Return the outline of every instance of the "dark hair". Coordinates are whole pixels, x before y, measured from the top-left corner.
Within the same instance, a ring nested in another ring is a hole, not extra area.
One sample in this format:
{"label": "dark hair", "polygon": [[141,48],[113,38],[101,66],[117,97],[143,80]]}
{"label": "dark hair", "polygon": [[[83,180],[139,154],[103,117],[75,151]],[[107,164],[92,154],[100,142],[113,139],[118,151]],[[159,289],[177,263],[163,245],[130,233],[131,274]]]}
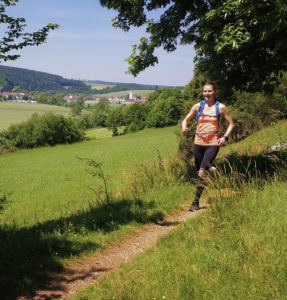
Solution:
{"label": "dark hair", "polygon": [[207,85],[211,85],[215,91],[217,91],[217,87],[215,83],[213,82],[206,82],[204,83],[203,83],[202,87],[206,86]]}

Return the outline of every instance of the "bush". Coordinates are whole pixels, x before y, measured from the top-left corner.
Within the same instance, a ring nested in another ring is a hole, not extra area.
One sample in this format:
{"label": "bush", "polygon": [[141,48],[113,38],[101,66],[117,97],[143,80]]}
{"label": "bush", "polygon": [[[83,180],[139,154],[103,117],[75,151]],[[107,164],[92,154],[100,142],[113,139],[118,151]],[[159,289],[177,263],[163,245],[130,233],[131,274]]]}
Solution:
{"label": "bush", "polygon": [[242,140],[244,138],[270,124],[284,118],[284,114],[282,112],[287,108],[282,104],[284,104],[279,97],[275,97],[272,95],[265,95],[261,93],[257,93],[253,94],[244,92],[238,93],[235,93],[236,101],[232,110],[232,114],[234,121],[235,125],[236,125],[232,134],[232,139],[236,141]]}
{"label": "bush", "polygon": [[184,111],[184,103],[181,98],[180,100],[174,96],[171,96],[165,99],[158,99],[153,103],[152,108],[148,115],[147,120],[147,126],[150,127],[162,127],[174,125],[179,121]]}
{"label": "bush", "polygon": [[76,142],[80,141],[84,139],[84,135],[83,133],[76,124],[76,123],[72,118],[68,118],[61,115],[50,113],[42,115],[35,114],[28,120],[19,124],[11,125],[6,131],[2,133],[2,137],[9,141],[10,145],[20,148],[32,148],[49,145],[52,146],[58,144],[67,144]]}
{"label": "bush", "polygon": [[124,122],[124,125],[126,125],[126,132],[135,132],[144,129],[146,122],[146,117],[148,112],[148,108],[146,104],[140,104],[136,103],[127,107],[126,111],[122,110]]}

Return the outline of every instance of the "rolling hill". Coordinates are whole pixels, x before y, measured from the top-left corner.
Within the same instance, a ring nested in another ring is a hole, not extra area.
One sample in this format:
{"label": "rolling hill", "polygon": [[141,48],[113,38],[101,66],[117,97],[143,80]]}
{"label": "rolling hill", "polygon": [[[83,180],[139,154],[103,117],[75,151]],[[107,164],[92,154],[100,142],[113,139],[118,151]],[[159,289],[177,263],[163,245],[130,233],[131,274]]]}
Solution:
{"label": "rolling hill", "polygon": [[158,88],[172,88],[173,86],[131,83],[116,82],[97,80],[77,80],[64,78],[58,75],[37,71],[21,68],[11,67],[0,65],[0,92],[9,92],[17,90],[25,92],[44,91],[66,91],[70,93],[86,92],[92,92],[97,90],[97,93],[102,94],[114,92],[134,90],[147,90],[152,91]]}
{"label": "rolling hill", "polygon": [[90,91],[90,87],[85,84],[80,80],[66,79],[60,76],[43,72],[36,71],[20,68],[4,66],[0,65],[0,91],[9,92],[16,88],[22,91],[30,92],[35,91],[65,91],[65,90],[81,92],[86,92]]}

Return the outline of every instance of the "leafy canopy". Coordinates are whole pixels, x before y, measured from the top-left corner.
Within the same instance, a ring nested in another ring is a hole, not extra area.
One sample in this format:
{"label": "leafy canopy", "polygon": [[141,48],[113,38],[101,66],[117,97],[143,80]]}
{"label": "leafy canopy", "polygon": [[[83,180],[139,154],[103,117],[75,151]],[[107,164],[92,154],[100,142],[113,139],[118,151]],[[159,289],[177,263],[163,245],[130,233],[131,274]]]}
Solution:
{"label": "leafy canopy", "polygon": [[1,27],[0,40],[0,62],[3,61],[15,60],[21,56],[12,52],[21,49],[27,46],[39,45],[45,42],[47,37],[50,30],[55,30],[59,26],[56,24],[50,23],[37,31],[33,32],[25,32],[24,30],[27,25],[25,18],[15,18],[6,14],[6,8],[17,4],[18,0],[0,0],[0,23]]}
{"label": "leafy canopy", "polygon": [[[129,65],[128,71],[135,76],[148,67],[156,64],[159,60],[154,54],[155,48],[162,47],[167,51],[174,51],[179,44],[194,44],[195,48],[197,65],[206,73],[208,78],[232,87],[250,90],[257,90],[263,87],[270,88],[277,79],[281,72],[287,69],[287,0],[263,0],[259,1],[243,0],[125,0],[121,1],[111,0],[100,0],[102,6],[115,10],[119,13],[113,21],[114,26],[127,31],[133,26],[137,27],[145,26],[149,37],[142,37],[138,45],[133,45],[132,53],[127,60]],[[160,12],[158,19],[148,17],[154,10]]]}

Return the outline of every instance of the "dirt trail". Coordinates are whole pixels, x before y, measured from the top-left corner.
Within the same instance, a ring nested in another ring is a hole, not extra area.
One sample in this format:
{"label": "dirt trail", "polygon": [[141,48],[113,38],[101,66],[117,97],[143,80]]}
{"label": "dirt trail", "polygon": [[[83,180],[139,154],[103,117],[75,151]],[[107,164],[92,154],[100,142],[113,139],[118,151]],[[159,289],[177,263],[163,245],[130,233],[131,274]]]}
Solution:
{"label": "dirt trail", "polygon": [[189,212],[187,206],[184,209],[176,214],[167,216],[164,220],[156,224],[148,224],[143,226],[132,236],[126,238],[119,245],[112,245],[102,252],[90,257],[84,259],[79,262],[67,266],[62,274],[51,274],[49,285],[46,285],[44,289],[36,291],[33,296],[23,296],[17,299],[19,300],[32,300],[63,299],[75,292],[79,289],[87,285],[95,283],[99,281],[111,271],[120,265],[129,261],[139,254],[155,245],[156,241],[161,237],[168,234],[173,228],[189,219],[195,217],[199,214],[204,211],[204,207],[198,211],[194,212]]}

